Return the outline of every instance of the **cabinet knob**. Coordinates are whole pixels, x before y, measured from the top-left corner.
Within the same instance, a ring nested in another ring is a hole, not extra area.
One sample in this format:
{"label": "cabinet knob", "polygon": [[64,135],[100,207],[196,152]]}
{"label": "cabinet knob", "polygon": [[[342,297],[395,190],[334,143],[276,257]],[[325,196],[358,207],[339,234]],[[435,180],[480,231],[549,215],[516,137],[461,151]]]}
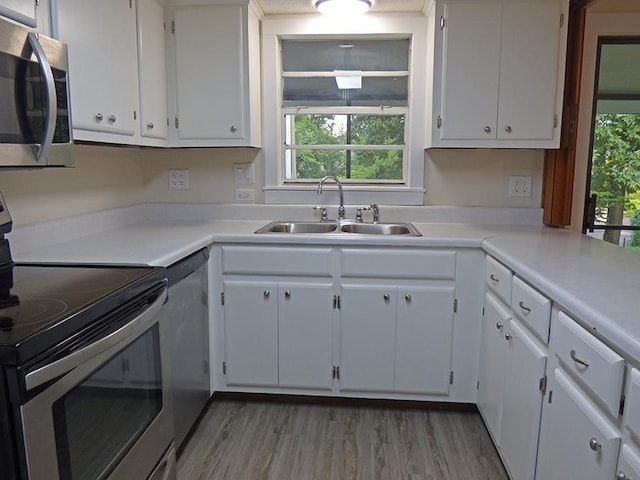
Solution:
{"label": "cabinet knob", "polygon": [[263,294],[265,298],[269,298],[270,296],[270,292],[269,290],[265,290]]}
{"label": "cabinet knob", "polygon": [[512,128],[511,126],[507,126],[506,125],[505,130],[507,133],[511,133],[512,132]]}
{"label": "cabinet knob", "polygon": [[629,479],[623,471],[618,471],[615,478],[617,479],[615,480],[629,480]]}
{"label": "cabinet knob", "polygon": [[114,123],[115,123],[117,119],[115,115],[111,115],[108,117],[108,121],[113,124]]}
{"label": "cabinet knob", "polygon": [[236,134],[238,129],[236,125],[231,125],[230,130],[230,132],[235,134],[235,132]]}
{"label": "cabinet knob", "polygon": [[497,322],[496,324],[496,328],[499,330],[501,330],[503,328],[503,324],[501,322]]}
{"label": "cabinet knob", "polygon": [[510,341],[512,338],[512,336],[508,331],[505,335],[505,339],[506,341]]}
{"label": "cabinet knob", "polygon": [[492,130],[490,126],[485,126],[484,128],[484,132],[487,133],[491,133]]}
{"label": "cabinet knob", "polygon": [[405,299],[407,303],[411,303],[412,301],[412,296],[410,294],[406,294],[405,297]]}
{"label": "cabinet knob", "polygon": [[387,302],[390,300],[390,295],[388,294],[384,294],[383,297],[384,301]]}
{"label": "cabinet knob", "polygon": [[287,290],[288,291],[285,291],[284,295],[286,299],[292,298],[291,297],[291,292]]}
{"label": "cabinet knob", "polygon": [[95,115],[95,119],[97,123],[100,123],[103,119],[104,118],[102,113],[99,113]]}
{"label": "cabinet knob", "polygon": [[154,128],[154,124],[153,122],[149,122],[148,124],[147,122],[147,129],[152,130]]}
{"label": "cabinet knob", "polygon": [[592,437],[589,442],[589,448],[593,451],[598,451],[600,450],[602,446],[597,440],[595,437]]}

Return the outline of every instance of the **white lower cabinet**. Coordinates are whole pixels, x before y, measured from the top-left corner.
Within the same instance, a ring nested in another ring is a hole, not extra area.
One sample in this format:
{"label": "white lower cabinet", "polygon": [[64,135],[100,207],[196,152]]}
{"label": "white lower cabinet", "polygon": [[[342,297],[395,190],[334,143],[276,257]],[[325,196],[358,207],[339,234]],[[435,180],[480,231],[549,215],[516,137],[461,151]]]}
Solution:
{"label": "white lower cabinet", "polygon": [[522,326],[512,319],[510,310],[488,292],[485,297],[478,389],[478,407],[498,449],[508,471],[513,479],[534,479],[535,475],[536,461],[547,354],[531,337]]}
{"label": "white lower cabinet", "polygon": [[333,352],[332,331],[333,327],[332,284],[325,282],[282,282],[258,280],[235,280],[224,282],[225,344],[226,355],[225,370],[227,385],[303,388],[331,390],[332,386],[331,372]]}
{"label": "white lower cabinet", "polygon": [[448,395],[450,389],[455,287],[414,285],[399,286],[391,284],[381,285],[346,284],[342,285],[341,301],[340,370],[340,389],[344,391],[394,392]]}
{"label": "white lower cabinet", "polygon": [[621,438],[619,434],[593,404],[561,369],[555,368],[549,394],[551,402],[545,402],[541,430],[537,473],[537,479],[542,480],[565,479],[596,480],[611,479],[615,478],[617,461]]}
{"label": "white lower cabinet", "polygon": [[624,444],[622,447],[615,477],[616,480],[640,480],[640,457],[637,452],[628,445]]}

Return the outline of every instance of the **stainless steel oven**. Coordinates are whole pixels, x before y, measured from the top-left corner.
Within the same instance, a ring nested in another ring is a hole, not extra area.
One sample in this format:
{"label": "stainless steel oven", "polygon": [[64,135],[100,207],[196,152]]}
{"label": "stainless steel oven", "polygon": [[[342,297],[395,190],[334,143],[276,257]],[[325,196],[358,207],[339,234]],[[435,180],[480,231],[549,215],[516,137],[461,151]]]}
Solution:
{"label": "stainless steel oven", "polygon": [[8,215],[5,207],[0,214],[0,258],[10,259],[0,266],[0,480],[175,480],[174,432],[169,357],[169,325],[159,314],[168,296],[166,269],[161,268],[16,264],[11,263],[8,243],[2,238],[9,228],[1,220]]}
{"label": "stainless steel oven", "polygon": [[28,28],[0,18],[0,118],[0,167],[31,167],[64,166],[72,164],[72,136],[68,73],[68,63],[67,48],[65,44],[40,34]]}

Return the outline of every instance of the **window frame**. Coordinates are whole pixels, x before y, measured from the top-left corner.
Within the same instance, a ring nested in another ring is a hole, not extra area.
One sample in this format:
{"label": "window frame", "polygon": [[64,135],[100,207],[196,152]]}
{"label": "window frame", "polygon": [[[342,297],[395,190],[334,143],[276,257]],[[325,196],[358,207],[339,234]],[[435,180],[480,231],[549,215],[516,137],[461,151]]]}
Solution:
{"label": "window frame", "polygon": [[[337,38],[346,40],[358,38],[381,39],[410,38],[408,93],[408,107],[393,107],[389,109],[402,108],[405,116],[405,148],[403,156],[405,182],[377,183],[344,182],[346,204],[353,205],[376,203],[394,205],[424,205],[424,180],[426,121],[425,114],[426,110],[427,60],[428,55],[427,42],[428,19],[422,14],[369,14],[362,16],[356,23],[352,19],[342,22],[319,15],[302,15],[293,17],[267,16],[263,19],[262,38],[263,72],[263,118],[265,175],[264,190],[266,204],[294,203],[301,204],[318,204],[315,181],[286,181],[284,171],[285,166],[283,149],[285,113],[291,109],[282,106],[282,63],[280,43],[284,39],[324,39]],[[323,202],[334,202],[334,198],[329,195]]]}

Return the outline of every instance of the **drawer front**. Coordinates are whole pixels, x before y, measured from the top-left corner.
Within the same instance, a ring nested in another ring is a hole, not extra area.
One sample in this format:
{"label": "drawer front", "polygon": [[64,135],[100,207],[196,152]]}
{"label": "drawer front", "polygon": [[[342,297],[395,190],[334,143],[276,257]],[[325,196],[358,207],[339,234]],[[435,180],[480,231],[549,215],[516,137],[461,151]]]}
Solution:
{"label": "drawer front", "polygon": [[640,480],[640,458],[636,452],[628,445],[624,444],[621,453],[616,471],[617,473],[616,479],[633,480]]}
{"label": "drawer front", "polygon": [[373,249],[351,249],[347,248],[342,250],[341,264],[343,277],[371,277],[398,278],[433,279],[455,279],[456,261],[456,252],[447,250],[443,251],[399,250]]}
{"label": "drawer front", "polygon": [[565,314],[560,311],[557,323],[555,321],[551,338],[552,348],[558,358],[571,373],[577,378],[597,397],[601,400],[614,417],[618,417],[622,391],[625,363],[621,357],[597,339]]}
{"label": "drawer front", "polygon": [[485,281],[489,288],[508,305],[511,305],[512,282],[512,271],[491,257],[487,256],[486,258],[485,273]]}
{"label": "drawer front", "polygon": [[511,305],[515,315],[535,333],[545,344],[548,343],[551,308],[551,301],[514,275],[512,287],[512,301]]}
{"label": "drawer front", "polygon": [[635,368],[631,370],[631,381],[629,387],[628,397],[625,403],[627,409],[625,426],[635,436],[638,441],[640,441],[640,371]]}
{"label": "drawer front", "polygon": [[249,247],[223,246],[222,251],[222,268],[224,274],[252,274],[275,275],[299,275],[327,277],[332,276],[334,267],[332,258],[332,250],[328,248],[263,247]]}

